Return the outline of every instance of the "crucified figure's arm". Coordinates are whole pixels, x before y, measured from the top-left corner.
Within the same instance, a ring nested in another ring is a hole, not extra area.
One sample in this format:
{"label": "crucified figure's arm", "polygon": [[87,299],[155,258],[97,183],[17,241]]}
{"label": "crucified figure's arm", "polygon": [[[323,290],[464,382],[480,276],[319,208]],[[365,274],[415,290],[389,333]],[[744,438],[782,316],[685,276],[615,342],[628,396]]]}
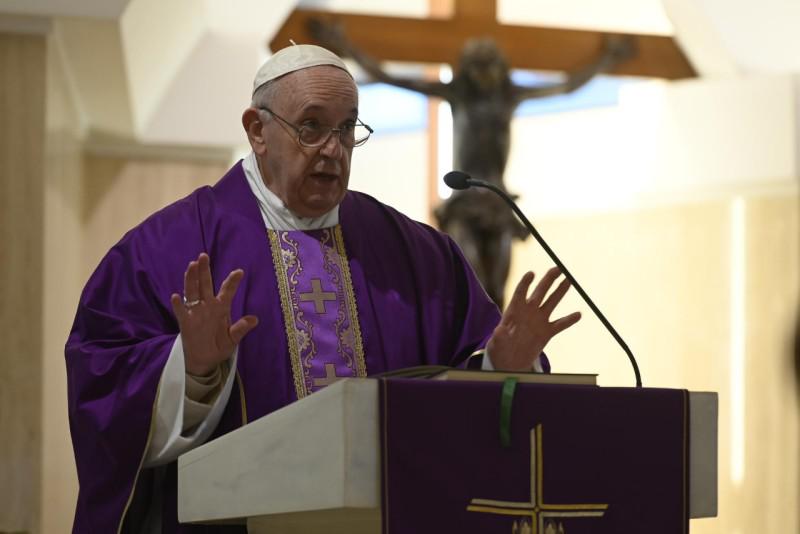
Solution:
{"label": "crucified figure's arm", "polygon": [[526,86],[514,85],[513,89],[515,101],[519,103],[528,99],[544,97],[572,92],[586,84],[597,74],[611,70],[620,63],[632,57],[635,53],[635,45],[633,39],[628,36],[613,35],[606,36],[602,55],[595,61],[576,71],[568,73],[565,81],[555,84],[540,86]]}
{"label": "crucified figure's arm", "polygon": [[448,100],[452,97],[452,91],[448,84],[435,81],[428,81],[419,79],[396,77],[383,70],[377,61],[355,48],[346,37],[341,26],[337,24],[324,21],[320,19],[313,18],[308,21],[308,25],[311,35],[327,48],[341,56],[352,58],[366,72],[375,80],[381,82]]}

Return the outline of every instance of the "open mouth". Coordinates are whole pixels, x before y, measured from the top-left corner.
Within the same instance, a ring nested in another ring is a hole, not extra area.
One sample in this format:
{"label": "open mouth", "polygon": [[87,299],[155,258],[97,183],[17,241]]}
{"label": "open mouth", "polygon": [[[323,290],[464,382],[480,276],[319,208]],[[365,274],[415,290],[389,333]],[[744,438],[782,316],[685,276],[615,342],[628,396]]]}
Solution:
{"label": "open mouth", "polygon": [[329,182],[338,180],[338,175],[330,173],[318,172],[320,173],[313,173],[309,176],[315,180]]}

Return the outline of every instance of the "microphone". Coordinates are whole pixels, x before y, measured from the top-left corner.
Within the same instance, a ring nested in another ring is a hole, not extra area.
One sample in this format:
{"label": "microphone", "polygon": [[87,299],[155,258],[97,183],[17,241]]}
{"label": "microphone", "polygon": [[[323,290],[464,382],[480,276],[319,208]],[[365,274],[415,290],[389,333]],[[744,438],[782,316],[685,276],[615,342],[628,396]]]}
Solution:
{"label": "microphone", "polygon": [[470,183],[471,179],[469,175],[460,171],[450,171],[443,178],[446,185],[452,189],[457,190],[463,190],[469,188],[472,184]]}
{"label": "microphone", "polygon": [[638,365],[632,351],[584,290],[540,235],[520,209],[507,193],[497,186],[488,182],[472,178],[466,173],[459,171],[450,171],[444,177],[444,183],[454,190],[464,190],[473,186],[489,189],[501,197],[511,208],[520,220],[568,280],[608,331],[626,353],[632,365],[636,381],[636,387],[642,388],[641,376]]}

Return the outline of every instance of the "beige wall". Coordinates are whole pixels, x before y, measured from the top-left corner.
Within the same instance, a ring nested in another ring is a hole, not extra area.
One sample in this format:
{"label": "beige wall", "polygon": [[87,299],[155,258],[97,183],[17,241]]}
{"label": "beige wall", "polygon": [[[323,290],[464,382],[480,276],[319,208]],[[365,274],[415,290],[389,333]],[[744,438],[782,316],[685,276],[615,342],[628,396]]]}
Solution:
{"label": "beige wall", "polygon": [[138,148],[136,157],[85,155],[75,143],[74,133],[67,128],[49,132],[53,167],[49,167],[45,201],[47,208],[45,243],[46,258],[45,275],[46,299],[43,385],[43,435],[42,528],[33,532],[65,533],[70,531],[78,488],[68,424],[66,382],[63,347],[70,329],[82,286],[106,251],[128,230],[154,211],[199,187],[219,180],[228,164],[165,159],[143,156]]}
{"label": "beige wall", "polygon": [[399,210],[413,219],[431,224],[428,190],[428,135],[424,132],[373,135],[365,145],[354,149],[349,188],[369,194]]}
{"label": "beige wall", "polygon": [[106,156],[94,154],[85,156],[84,193],[81,215],[82,233],[89,238],[82,242],[81,285],[109,248],[119,240],[125,232],[145,219],[148,215],[188,194],[198,187],[215,183],[228,169],[227,163],[203,161],[141,155],[126,158],[118,155]]}
{"label": "beige wall", "polygon": [[41,433],[43,442],[42,455],[41,532],[65,532],[72,519],[77,493],[77,481],[69,434],[67,406],[66,379],[63,350],[80,290],[80,244],[83,240],[80,218],[83,170],[79,111],[72,101],[68,79],[63,67],[57,41],[52,36],[48,39],[47,60],[44,209],[44,265],[43,269],[44,305],[42,318],[44,322],[43,348]]}
{"label": "beige wall", "polygon": [[57,38],[25,35],[0,35],[0,184],[0,330],[5,349],[0,354],[0,483],[0,532],[69,533],[78,489],[68,425],[66,379],[63,350],[82,286],[106,250],[129,229],[151,213],[200,186],[216,182],[227,169],[226,151],[210,151],[215,156],[167,147],[145,147],[116,145],[112,155],[96,150],[86,155],[80,108],[75,103]]}
{"label": "beige wall", "polygon": [[0,485],[0,531],[36,529],[38,524],[41,462],[40,451],[42,442],[40,408],[42,400],[41,361],[43,323],[42,319],[43,213],[43,169],[45,41],[43,36],[0,34],[0,114],[0,263],[0,337],[3,341],[3,349],[0,353]]}
{"label": "beige wall", "polygon": [[[792,343],[798,318],[798,195],[797,81],[790,76],[752,76],[746,77],[689,80],[675,83],[654,82],[626,85],[616,106],[514,120],[514,145],[506,179],[510,189],[520,194],[523,207],[569,268],[624,337],[640,363],[644,385],[718,391],[720,403],[719,436],[719,518],[692,522],[693,533],[800,532],[800,456],[798,390]],[[557,370],[599,372],[601,385],[633,385],[633,374],[624,353],[573,291],[561,306],[560,311],[583,310],[584,320],[547,347]],[[551,264],[532,241],[516,246],[511,280],[517,279],[527,268],[542,274]]]}
{"label": "beige wall", "polygon": [[[795,378],[793,348],[798,302],[798,193],[794,187],[768,194],[741,193],[690,203],[678,203],[590,215],[544,218],[536,224],[539,230],[631,347],[639,362],[645,386],[719,391],[719,519],[692,521],[692,533],[798,532],[800,528],[798,482],[800,475],[798,428],[798,390]],[[557,372],[598,372],[601,385],[633,386],[633,374],[624,353],[574,292],[557,309],[563,314],[578,308],[584,314],[581,322],[550,345],[548,351]],[[511,279],[518,279],[527,268],[541,274],[552,264],[531,240],[516,247]],[[743,359],[736,357],[737,346],[741,346]]]}

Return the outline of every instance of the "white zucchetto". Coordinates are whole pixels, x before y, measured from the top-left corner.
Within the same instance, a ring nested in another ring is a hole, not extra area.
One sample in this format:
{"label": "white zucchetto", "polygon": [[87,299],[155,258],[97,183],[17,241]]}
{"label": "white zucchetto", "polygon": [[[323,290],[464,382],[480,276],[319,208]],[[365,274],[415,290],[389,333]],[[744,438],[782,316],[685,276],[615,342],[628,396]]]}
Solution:
{"label": "white zucchetto", "polygon": [[293,44],[276,52],[260,67],[255,76],[253,87],[253,94],[262,85],[291,72],[316,66],[329,65],[340,68],[352,76],[341,58],[332,52],[319,46],[305,44],[297,45]]}

